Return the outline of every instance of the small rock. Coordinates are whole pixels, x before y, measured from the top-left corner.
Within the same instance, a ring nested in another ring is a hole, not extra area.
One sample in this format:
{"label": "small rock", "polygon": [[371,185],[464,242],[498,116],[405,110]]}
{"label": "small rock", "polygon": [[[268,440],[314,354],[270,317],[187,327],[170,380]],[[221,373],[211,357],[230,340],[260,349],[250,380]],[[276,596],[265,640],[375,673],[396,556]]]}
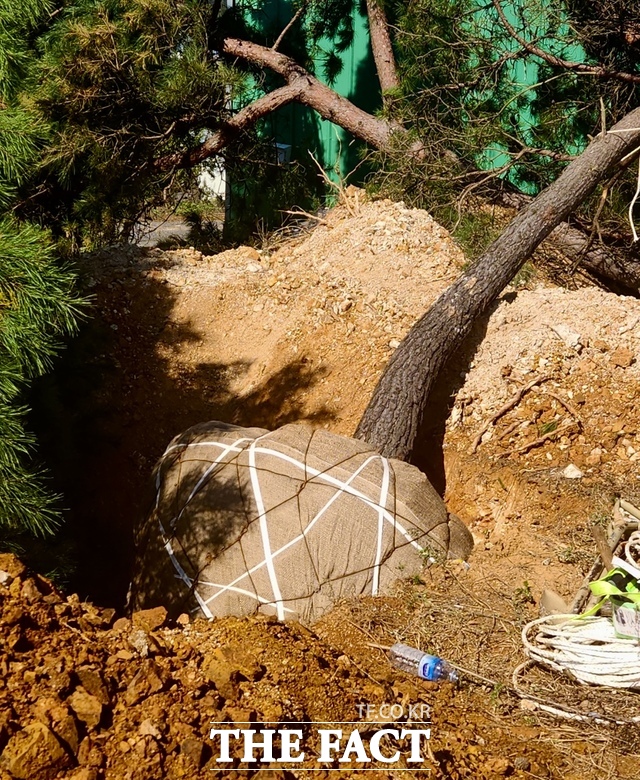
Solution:
{"label": "small rock", "polygon": [[76,672],[82,686],[85,690],[97,699],[102,705],[107,705],[111,702],[105,685],[101,675],[98,671],[92,669],[87,667],[79,667]]}
{"label": "small rock", "polygon": [[590,454],[586,457],[586,462],[588,465],[595,466],[600,464],[602,460],[602,456],[603,452],[601,448],[597,447],[591,450]]}
{"label": "small rock", "polygon": [[397,349],[400,345],[400,341],[397,339],[391,339],[389,342],[389,347],[393,349]]}
{"label": "small rock", "polygon": [[127,688],[124,698],[126,702],[130,707],[152,694],[161,691],[164,684],[161,671],[153,661],[149,660],[144,662],[144,666],[139,670]]}
{"label": "small rock", "polygon": [[79,767],[71,776],[70,774],[69,780],[99,780],[99,775],[97,770],[93,768],[87,767]]}
{"label": "small rock", "polygon": [[12,579],[19,578],[26,572],[26,568],[16,556],[10,553],[0,553],[0,570],[1,570],[9,574]]}
{"label": "small rock", "polygon": [[112,608],[106,608],[98,610],[94,612],[87,612],[84,617],[85,621],[94,626],[100,628],[108,628],[113,623],[116,614],[116,610]]}
{"label": "small rock", "polygon": [[180,753],[184,756],[186,763],[196,770],[200,769],[203,763],[204,751],[205,745],[199,740],[190,738],[186,738],[180,745]]}
{"label": "small rock", "polygon": [[90,727],[95,727],[99,724],[102,714],[102,705],[96,697],[88,693],[84,688],[80,686],[74,692],[68,699],[69,704],[75,713],[78,719]]}
{"label": "small rock", "polygon": [[116,620],[113,625],[113,630],[118,631],[124,631],[129,629],[131,625],[131,621],[127,618],[123,617]]}
{"label": "small rock", "polygon": [[513,765],[515,770],[521,771],[525,771],[525,772],[529,770],[531,765],[530,761],[526,758],[522,756],[514,758]]}
{"label": "small rock", "polygon": [[255,710],[248,709],[241,707],[226,707],[225,710],[226,715],[230,718],[233,724],[242,728],[247,728],[249,723],[254,723],[256,720],[256,714]]}
{"label": "small rock", "polygon": [[160,739],[162,735],[158,728],[154,725],[150,719],[145,719],[140,725],[138,731],[139,735],[144,736],[150,736],[156,739]]}
{"label": "small rock", "polygon": [[187,613],[183,613],[176,618],[176,623],[182,627],[186,627],[190,622],[190,618],[188,614]]}
{"label": "small rock", "polygon": [[97,768],[101,768],[105,762],[105,758],[99,746],[88,736],[82,740],[78,750],[77,759],[79,764],[85,766]]}
{"label": "small rock", "polygon": [[486,774],[503,775],[508,775],[513,767],[508,759],[501,757],[495,757],[487,760],[483,767]]}
{"label": "small rock", "polygon": [[78,753],[79,739],[76,723],[67,706],[54,697],[40,697],[33,709],[35,717],[41,722],[48,726],[55,735],[74,755]]}
{"label": "small rock", "polygon": [[128,661],[134,658],[135,654],[127,650],[120,650],[116,652],[114,658],[121,660]]}
{"label": "small rock", "polygon": [[228,645],[216,650],[212,657],[204,661],[203,668],[205,676],[212,681],[220,694],[226,699],[235,699],[238,691],[237,682],[242,678],[253,681],[259,680],[264,672],[264,668],[258,664],[240,645]]}
{"label": "small rock", "polygon": [[129,644],[138,652],[141,657],[146,658],[149,653],[150,645],[147,632],[142,629],[137,629],[132,631],[128,638]]}
{"label": "small rock", "polygon": [[569,464],[562,472],[564,477],[568,479],[579,479],[584,476],[583,472],[577,467],[573,464]]}
{"label": "small rock", "polygon": [[4,749],[0,758],[0,765],[8,771],[11,775],[19,780],[51,780],[57,775],[59,771],[70,763],[69,757],[60,743],[50,729],[42,723],[35,722],[27,726],[12,737]]}
{"label": "small rock", "polygon": [[3,570],[0,570],[0,585],[9,585],[12,579],[11,575],[7,572]]}
{"label": "small rock", "polygon": [[630,366],[635,360],[635,354],[630,350],[623,347],[618,347],[610,354],[610,362],[615,366],[626,368]]}
{"label": "small rock", "polygon": [[552,325],[552,329],[568,347],[572,348],[579,352],[581,351],[583,346],[580,334],[577,333],[564,324]]}
{"label": "small rock", "polygon": [[32,578],[28,578],[23,582],[21,590],[21,597],[30,604],[32,604],[40,600],[42,596],[36,585],[34,580]]}
{"label": "small rock", "polygon": [[237,251],[239,255],[248,260],[260,261],[261,257],[260,253],[253,247],[244,245],[239,247],[238,247]]}
{"label": "small rock", "polygon": [[147,632],[153,631],[159,628],[165,623],[167,616],[167,610],[162,606],[154,608],[138,611],[133,613],[132,617],[132,621],[134,628],[143,630]]}
{"label": "small rock", "polygon": [[594,348],[602,352],[606,352],[609,351],[609,346],[605,341],[598,339],[596,339],[593,343]]}

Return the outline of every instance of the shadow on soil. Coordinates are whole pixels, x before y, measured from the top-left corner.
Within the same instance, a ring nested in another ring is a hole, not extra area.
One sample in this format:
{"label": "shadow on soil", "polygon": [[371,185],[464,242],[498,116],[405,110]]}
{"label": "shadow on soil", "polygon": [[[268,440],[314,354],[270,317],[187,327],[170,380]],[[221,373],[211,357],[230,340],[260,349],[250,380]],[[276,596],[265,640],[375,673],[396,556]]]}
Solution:
{"label": "shadow on soil", "polygon": [[100,604],[122,607],[131,577],[134,526],[144,517],[152,502],[151,474],[155,463],[173,437],[194,424],[211,420],[271,429],[303,418],[319,424],[333,419],[328,410],[322,409],[310,418],[304,417],[299,395],[319,381],[324,374],[301,361],[290,363],[242,397],[233,392],[234,382],[250,368],[246,362],[202,363],[187,371],[171,358],[181,349],[199,343],[198,322],[186,327],[177,326],[169,319],[177,297],[171,286],[154,276],[151,264],[137,264],[116,266],[94,289],[96,302],[93,318],[67,349],[55,372],[37,382],[32,399],[32,425],[40,439],[40,452],[52,475],[53,487],[64,496],[65,535],[74,541],[77,565],[69,586],[83,597]]}
{"label": "shadow on soil", "polygon": [[435,489],[444,497],[446,489],[446,481],[443,445],[447,421],[451,414],[458,392],[463,385],[471,364],[481,343],[485,337],[489,319],[499,304],[504,301],[511,302],[515,300],[516,292],[509,292],[498,298],[490,308],[475,324],[472,331],[455,354],[449,359],[434,388],[431,401],[418,437],[411,462],[423,471],[428,477]]}

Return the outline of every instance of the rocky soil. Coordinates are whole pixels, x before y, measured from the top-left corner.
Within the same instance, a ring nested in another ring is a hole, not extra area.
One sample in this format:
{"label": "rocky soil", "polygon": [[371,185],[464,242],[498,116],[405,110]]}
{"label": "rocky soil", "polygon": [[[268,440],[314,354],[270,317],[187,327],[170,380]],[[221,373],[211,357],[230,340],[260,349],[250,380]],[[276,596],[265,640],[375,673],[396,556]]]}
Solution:
{"label": "rocky soil", "polygon": [[[600,755],[602,745],[574,737],[569,754],[554,728],[525,712],[519,715],[517,704],[506,694],[475,686],[426,683],[392,669],[381,653],[365,646],[366,636],[356,625],[364,616],[346,605],[314,632],[297,624],[281,624],[271,618],[225,618],[209,623],[182,616],[173,627],[166,626],[163,608],[134,613],[130,619],[80,601],[77,596],[63,597],[42,577],[30,574],[14,556],[0,554],[0,778],[26,780],[150,780],[230,776],[217,765],[208,734],[213,722],[244,728],[247,723],[276,725],[284,722],[357,720],[357,703],[381,704],[428,705],[431,711],[432,733],[426,766],[433,769],[432,777],[478,779],[548,777],[579,778],[597,775],[572,773],[572,765],[586,755],[587,764]],[[396,601],[371,599],[363,607],[383,620],[386,613],[399,617]],[[371,777],[391,778],[414,777],[416,772],[382,768]],[[305,778],[304,763],[294,771],[273,769],[272,777]],[[625,772],[632,765],[621,755],[615,765],[620,777],[633,777]],[[316,777],[348,777],[352,772],[315,772]],[[304,744],[312,757],[314,735]],[[248,777],[256,773],[242,770],[233,776]],[[242,754],[232,751],[236,767]]]}

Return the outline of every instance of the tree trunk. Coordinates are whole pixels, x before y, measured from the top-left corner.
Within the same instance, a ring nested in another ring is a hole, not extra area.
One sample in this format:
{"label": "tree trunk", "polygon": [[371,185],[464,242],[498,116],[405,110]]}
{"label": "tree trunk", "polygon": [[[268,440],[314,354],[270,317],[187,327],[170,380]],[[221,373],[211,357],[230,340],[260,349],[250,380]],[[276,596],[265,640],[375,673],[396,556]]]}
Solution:
{"label": "tree trunk", "polygon": [[593,274],[606,282],[613,282],[615,291],[625,290],[640,296],[640,262],[628,256],[623,253],[598,244],[588,248],[589,239],[583,232],[564,222],[559,225],[551,234],[549,238],[563,253]]}
{"label": "tree trunk", "polygon": [[371,44],[373,56],[384,99],[384,93],[399,88],[400,84],[389,29],[388,23],[384,9],[381,5],[379,0],[367,0],[367,11]]}
{"label": "tree trunk", "polygon": [[[584,232],[562,221],[551,233],[548,238],[562,253],[607,283],[614,283],[615,291],[624,290],[640,296],[640,262],[622,251],[598,244],[589,246],[589,238]],[[498,198],[502,205],[520,210],[533,201],[533,197],[524,193],[507,191],[499,193]]]}
{"label": "tree trunk", "polygon": [[409,332],[390,360],[359,423],[355,435],[378,448],[384,455],[408,460],[411,456],[419,429],[428,404],[431,390],[445,362],[469,333],[475,320],[484,313],[539,244],[593,192],[598,184],[640,141],[640,109],[635,109],[604,135],[598,136],[581,155],[568,166],[557,180],[542,192],[514,218],[501,235],[466,273],[445,291]]}

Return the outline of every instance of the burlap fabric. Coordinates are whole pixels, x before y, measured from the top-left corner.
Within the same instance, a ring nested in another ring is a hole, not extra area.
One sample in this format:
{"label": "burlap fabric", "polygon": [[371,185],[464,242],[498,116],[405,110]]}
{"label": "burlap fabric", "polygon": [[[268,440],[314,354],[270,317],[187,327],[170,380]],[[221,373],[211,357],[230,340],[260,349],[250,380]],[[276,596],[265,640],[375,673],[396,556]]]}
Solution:
{"label": "burlap fabric", "polygon": [[284,619],[317,620],[339,597],[388,593],[395,579],[419,573],[427,558],[441,556],[466,557],[473,545],[469,532],[459,519],[449,515],[440,497],[418,469],[403,462],[384,458],[363,442],[297,424],[287,425],[273,432],[212,422],[191,428],[171,442],[156,470],[157,503],[139,534],[136,573],[132,588],[132,606],[138,609],[163,604],[174,613],[196,609],[206,616],[245,615],[258,610]]}

